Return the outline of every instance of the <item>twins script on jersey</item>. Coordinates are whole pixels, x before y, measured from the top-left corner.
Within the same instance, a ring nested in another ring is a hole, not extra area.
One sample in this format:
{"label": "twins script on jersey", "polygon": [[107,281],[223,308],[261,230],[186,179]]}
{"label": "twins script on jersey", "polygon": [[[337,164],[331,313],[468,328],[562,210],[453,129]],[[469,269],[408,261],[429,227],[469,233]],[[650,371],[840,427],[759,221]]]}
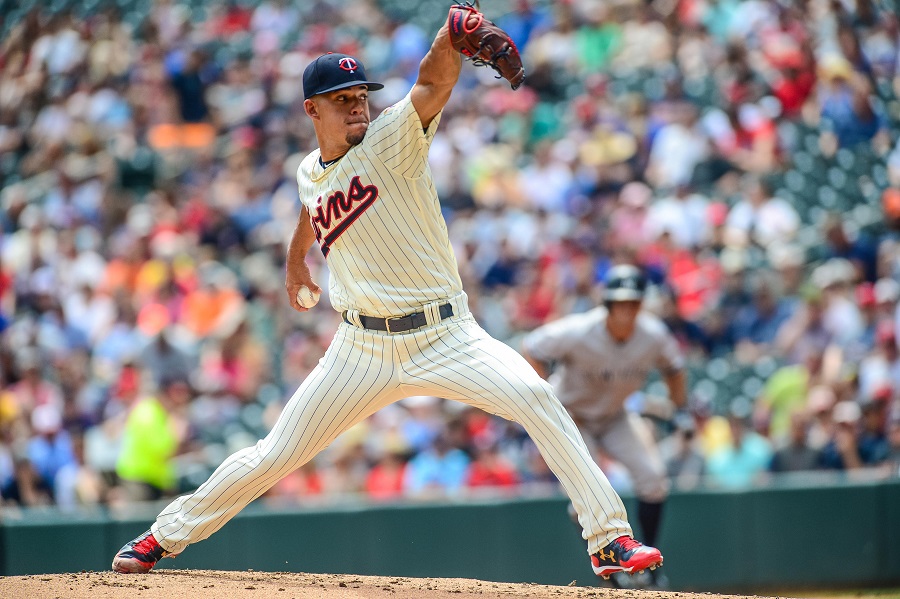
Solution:
{"label": "twins script on jersey", "polygon": [[339,311],[354,309],[371,316],[394,317],[418,311],[425,304],[461,294],[462,286],[432,178],[424,175],[429,172],[427,154],[441,115],[434,118],[428,129],[424,129],[408,94],[404,99],[386,110],[371,122],[364,140],[336,162],[323,169],[319,162],[320,150],[313,151],[302,161],[297,174],[300,199],[308,209],[312,225],[331,273],[329,291],[333,307]]}

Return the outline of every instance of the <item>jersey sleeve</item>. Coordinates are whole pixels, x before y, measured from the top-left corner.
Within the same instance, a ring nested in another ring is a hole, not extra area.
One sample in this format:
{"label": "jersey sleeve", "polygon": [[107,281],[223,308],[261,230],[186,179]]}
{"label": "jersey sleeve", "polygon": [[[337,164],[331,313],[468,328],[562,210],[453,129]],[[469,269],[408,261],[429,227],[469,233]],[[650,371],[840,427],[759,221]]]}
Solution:
{"label": "jersey sleeve", "polygon": [[311,173],[313,166],[318,158],[319,152],[316,150],[307,155],[301,162],[297,170],[296,176],[299,198],[303,205],[309,208],[313,200],[309,191],[311,186],[309,173]]}
{"label": "jersey sleeve", "polygon": [[659,353],[657,357],[657,368],[664,374],[669,374],[680,371],[684,368],[684,358],[677,341],[667,330],[661,331],[661,337],[659,347]]}
{"label": "jersey sleeve", "polygon": [[562,360],[566,357],[573,347],[573,342],[577,337],[574,319],[567,317],[540,327],[525,336],[523,340],[523,347],[530,356],[542,362],[550,362]]}
{"label": "jersey sleeve", "polygon": [[405,98],[386,109],[371,123],[364,142],[368,144],[377,157],[391,170],[404,177],[414,179],[423,175],[427,167],[427,158],[429,149],[440,121],[441,113],[435,116],[427,129],[423,128],[419,117],[411,100],[411,94],[407,94]]}

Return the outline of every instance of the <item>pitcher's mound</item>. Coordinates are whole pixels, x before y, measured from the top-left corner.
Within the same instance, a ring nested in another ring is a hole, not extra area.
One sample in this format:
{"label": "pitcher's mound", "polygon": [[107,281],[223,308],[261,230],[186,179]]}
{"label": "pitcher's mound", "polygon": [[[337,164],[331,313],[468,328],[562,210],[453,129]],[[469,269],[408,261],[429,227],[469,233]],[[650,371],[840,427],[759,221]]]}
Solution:
{"label": "pitcher's mound", "polygon": [[108,572],[92,572],[20,576],[0,578],[0,597],[15,599],[303,599],[350,599],[367,598],[390,599],[485,599],[489,597],[547,599],[652,599],[657,597],[668,599],[716,599],[729,596],[723,595],[605,589],[587,585],[596,581],[574,581],[571,586],[502,583],[465,579],[438,579],[320,574],[185,570],[158,570],[145,575],[133,574],[125,575]]}

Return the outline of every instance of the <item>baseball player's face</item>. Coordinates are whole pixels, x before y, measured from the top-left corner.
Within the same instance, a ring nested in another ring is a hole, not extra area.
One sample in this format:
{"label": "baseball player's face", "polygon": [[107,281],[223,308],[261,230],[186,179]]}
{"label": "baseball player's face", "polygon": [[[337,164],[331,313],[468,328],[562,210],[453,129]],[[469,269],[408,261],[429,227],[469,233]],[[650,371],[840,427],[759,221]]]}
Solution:
{"label": "baseball player's face", "polygon": [[641,308],[641,301],[614,301],[609,304],[608,311],[608,319],[619,326],[629,327],[633,324]]}
{"label": "baseball player's face", "polygon": [[364,139],[370,120],[368,100],[368,87],[363,85],[353,87],[317,95],[306,101],[307,114],[318,123],[317,128],[321,136],[330,139],[342,139],[350,146],[354,146],[360,143]]}

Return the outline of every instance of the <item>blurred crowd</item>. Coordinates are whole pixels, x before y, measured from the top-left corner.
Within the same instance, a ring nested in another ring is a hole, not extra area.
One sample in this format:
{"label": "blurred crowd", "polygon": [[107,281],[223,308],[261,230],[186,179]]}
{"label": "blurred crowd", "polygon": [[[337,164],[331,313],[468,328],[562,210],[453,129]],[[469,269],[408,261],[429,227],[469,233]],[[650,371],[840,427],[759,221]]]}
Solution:
{"label": "blurred crowd", "polygon": [[[818,470],[900,476],[900,312],[900,27],[894,0],[567,0],[491,2],[488,15],[510,33],[524,57],[528,78],[516,93],[487,70],[465,65],[431,148],[430,159],[464,284],[477,319],[491,334],[517,347],[522,334],[559,316],[596,307],[606,269],[619,262],[639,264],[655,285],[644,306],[662,316],[679,340],[690,364],[691,411],[671,421],[654,384],[629,403],[653,424],[675,486],[745,486],[777,472]],[[374,114],[406,94],[447,6],[424,0],[410,19],[410,6],[399,1],[347,0],[11,2],[0,0],[0,493],[4,505],[115,505],[167,496],[196,487],[230,453],[263,437],[286,400],[321,357],[340,320],[326,298],[309,314],[293,313],[284,296],[284,253],[299,210],[294,172],[316,141],[302,107],[301,76],[305,66],[325,50],[356,54],[385,89],[370,96]],[[376,500],[470,493],[483,487],[510,493],[555,492],[555,479],[520,427],[440,398],[414,397],[380,411],[266,494],[292,500],[361,492]],[[628,475],[601,454],[598,458],[615,485],[628,491]],[[315,247],[308,256],[316,279],[326,288],[327,263]]]}

